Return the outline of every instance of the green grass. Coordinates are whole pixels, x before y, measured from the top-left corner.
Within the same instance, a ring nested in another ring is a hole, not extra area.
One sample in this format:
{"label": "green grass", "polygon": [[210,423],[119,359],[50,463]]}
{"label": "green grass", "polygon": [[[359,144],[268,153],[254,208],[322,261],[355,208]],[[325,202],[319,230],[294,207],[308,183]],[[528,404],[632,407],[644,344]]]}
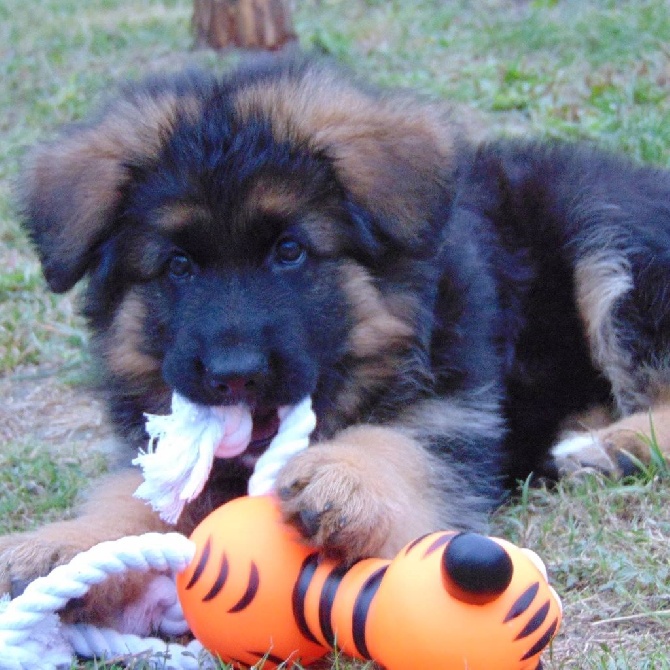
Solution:
{"label": "green grass", "polygon": [[501,510],[494,520],[496,531],[521,545],[532,547],[543,557],[548,566],[551,580],[562,596],[565,609],[563,631],[554,644],[553,657],[546,655],[545,668],[670,668],[667,646],[670,618],[670,565],[668,561],[668,537],[670,522],[667,511],[670,500],[669,480],[657,477],[649,481],[644,475],[625,484],[611,482],[592,476],[563,482],[552,491],[530,489],[524,502]]}
{"label": "green grass", "polygon": [[82,481],[100,473],[103,469],[102,462],[98,459],[83,458],[75,452],[61,452],[58,458],[41,448],[40,444],[28,439],[15,441],[4,445],[0,457],[0,489],[3,493],[0,499],[0,534],[35,526],[46,521],[61,517],[74,503]]}
{"label": "green grass", "polygon": [[[459,115],[480,135],[518,134],[588,140],[648,162],[670,166],[670,11],[666,0],[483,0],[475,3],[462,0],[301,0],[295,4],[295,25],[303,45],[333,56],[378,84],[407,86],[451,101]],[[86,373],[81,349],[87,338],[72,295],[55,297],[45,290],[36,261],[19,226],[11,190],[25,146],[52,135],[56,127],[81,118],[121,79],[193,65],[222,68],[234,57],[192,51],[189,30],[191,0],[0,0],[0,342],[0,392],[22,404],[27,383],[48,389],[34,401],[34,412],[15,412],[7,401],[0,409],[0,531],[28,527],[44,519],[68,513],[80,484],[103,468],[99,451],[87,449],[89,435],[97,435],[97,418],[87,417],[88,431],[72,434],[86,409],[83,405],[67,419],[72,425],[54,433],[45,426],[58,420],[57,411],[44,411],[45,400],[76,393]],[[666,465],[658,456],[641,476],[623,485],[594,478],[562,482],[555,490],[525,488],[517,503],[505,507],[494,519],[494,531],[537,550],[545,559],[566,607],[564,630],[544,659],[547,670],[577,668],[589,670],[667,669],[670,611],[670,490]],[[332,667],[348,666],[341,658]]]}

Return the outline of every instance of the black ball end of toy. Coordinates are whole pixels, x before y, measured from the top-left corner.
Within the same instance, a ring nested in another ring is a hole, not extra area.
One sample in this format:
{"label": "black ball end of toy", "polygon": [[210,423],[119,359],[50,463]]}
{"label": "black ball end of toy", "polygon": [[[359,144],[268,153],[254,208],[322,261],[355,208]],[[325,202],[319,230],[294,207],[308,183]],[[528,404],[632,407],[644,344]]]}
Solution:
{"label": "black ball end of toy", "polygon": [[511,582],[513,574],[513,564],[510,557],[503,547],[490,538],[473,533],[461,533],[453,538],[444,551],[442,559],[443,569],[449,580],[464,592],[475,596],[494,597],[504,592]]}

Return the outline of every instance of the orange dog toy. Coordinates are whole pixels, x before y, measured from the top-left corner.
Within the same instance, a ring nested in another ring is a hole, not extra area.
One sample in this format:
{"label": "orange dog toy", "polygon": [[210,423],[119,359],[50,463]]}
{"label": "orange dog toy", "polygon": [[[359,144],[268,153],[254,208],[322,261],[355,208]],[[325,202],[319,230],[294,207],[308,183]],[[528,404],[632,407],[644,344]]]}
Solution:
{"label": "orange dog toy", "polygon": [[561,617],[560,599],[548,583],[542,562],[535,554],[504,541],[470,533],[436,532],[407,545],[394,560],[365,559],[348,568],[323,559],[300,541],[296,532],[283,523],[274,499],[267,497],[238,498],[215,511],[197,527],[191,538],[198,547],[193,563],[177,577],[177,586],[186,621],[205,648],[238,667],[247,667],[265,658],[264,668],[274,668],[284,661],[308,664],[326,654],[333,646],[358,659],[373,659],[389,670],[412,668],[450,670],[535,670],[541,666],[539,657],[559,628]]}

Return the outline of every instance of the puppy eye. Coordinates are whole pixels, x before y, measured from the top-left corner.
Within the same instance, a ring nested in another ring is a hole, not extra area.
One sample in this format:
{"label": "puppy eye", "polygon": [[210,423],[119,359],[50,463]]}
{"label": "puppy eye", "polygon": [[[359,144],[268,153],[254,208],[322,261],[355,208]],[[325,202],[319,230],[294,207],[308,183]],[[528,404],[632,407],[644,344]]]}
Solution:
{"label": "puppy eye", "polygon": [[168,265],[168,273],[171,278],[181,280],[190,277],[193,272],[193,264],[189,257],[181,253],[176,253],[171,258]]}
{"label": "puppy eye", "polygon": [[301,243],[290,237],[280,238],[275,247],[275,258],[280,264],[290,266],[296,266],[301,264],[305,259],[307,254],[305,249]]}

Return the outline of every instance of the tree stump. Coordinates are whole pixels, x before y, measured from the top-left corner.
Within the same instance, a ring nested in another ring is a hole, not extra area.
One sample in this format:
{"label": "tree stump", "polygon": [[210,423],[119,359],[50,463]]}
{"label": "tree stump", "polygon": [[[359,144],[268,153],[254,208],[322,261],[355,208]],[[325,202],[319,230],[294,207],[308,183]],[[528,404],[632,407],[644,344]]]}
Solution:
{"label": "tree stump", "polygon": [[218,50],[232,47],[269,50],[278,50],[287,43],[296,39],[289,10],[285,0],[194,0],[193,27],[197,47],[208,47]]}

